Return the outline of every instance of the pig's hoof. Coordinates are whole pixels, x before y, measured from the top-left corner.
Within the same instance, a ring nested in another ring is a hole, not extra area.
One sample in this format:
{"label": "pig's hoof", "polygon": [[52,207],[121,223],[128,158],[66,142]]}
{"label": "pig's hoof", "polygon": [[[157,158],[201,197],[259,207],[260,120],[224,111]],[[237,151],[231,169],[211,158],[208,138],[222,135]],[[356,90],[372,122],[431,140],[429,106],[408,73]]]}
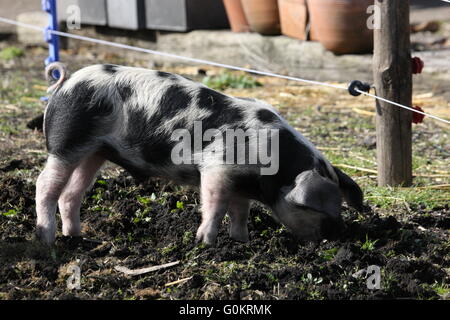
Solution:
{"label": "pig's hoof", "polygon": [[245,231],[239,232],[234,232],[230,231],[230,237],[234,240],[239,242],[243,242],[244,243],[249,242],[249,237],[248,232],[246,229]]}
{"label": "pig's hoof", "polygon": [[36,229],[36,236],[38,240],[42,243],[50,246],[54,244],[55,240],[55,233],[54,231],[44,227],[40,226],[39,225]]}
{"label": "pig's hoof", "polygon": [[211,246],[215,243],[216,237],[210,232],[205,231],[202,227],[200,227],[197,232],[196,237],[196,242],[199,243],[201,243],[200,242],[205,244]]}
{"label": "pig's hoof", "polygon": [[232,239],[238,242],[246,243],[249,242],[249,236],[247,235],[242,235],[238,236],[231,236]]}

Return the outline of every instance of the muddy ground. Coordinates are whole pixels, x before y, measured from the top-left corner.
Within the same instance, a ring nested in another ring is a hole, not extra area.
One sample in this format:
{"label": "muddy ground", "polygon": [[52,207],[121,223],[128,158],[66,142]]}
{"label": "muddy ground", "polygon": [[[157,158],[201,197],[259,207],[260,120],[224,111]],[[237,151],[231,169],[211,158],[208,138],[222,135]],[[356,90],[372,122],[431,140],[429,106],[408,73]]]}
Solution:
{"label": "muddy ground", "polygon": [[[251,242],[245,244],[234,242],[227,235],[228,219],[224,221],[215,247],[196,246],[194,238],[200,220],[198,192],[164,181],[156,180],[137,182],[121,169],[112,165],[105,169],[84,201],[81,213],[84,238],[69,238],[58,235],[55,247],[50,249],[42,246],[34,240],[35,209],[34,204],[35,179],[45,163],[46,155],[43,136],[40,131],[27,128],[27,123],[42,112],[44,105],[38,98],[46,93],[41,64],[45,54],[42,49],[30,48],[20,57],[0,63],[0,299],[404,299],[449,299],[450,250],[449,183],[448,161],[449,149],[448,128],[430,120],[414,127],[414,172],[416,176],[414,188],[376,188],[373,103],[371,99],[349,97],[346,93],[266,78],[257,78],[263,86],[246,89],[225,89],[229,94],[261,98],[275,105],[289,121],[317,145],[333,163],[339,165],[360,183],[366,195],[365,212],[361,214],[344,207],[343,215],[347,229],[339,240],[310,244],[300,243],[270,217],[270,212],[256,203],[252,206],[249,226]],[[63,52],[63,60],[70,61],[72,71],[81,66],[104,61],[147,66],[149,61],[136,58]],[[428,111],[443,116],[448,116],[449,104],[430,90],[416,93],[415,101]],[[120,266],[137,269],[176,261],[180,263],[173,267],[137,276],[127,276],[113,268]],[[205,70],[210,76],[220,72],[216,69],[194,67],[169,69],[157,65],[162,70],[178,72],[201,81]],[[381,269],[381,284],[379,289],[369,289],[363,270],[373,265]],[[68,289],[67,282],[72,283],[73,265],[81,267],[80,289]]]}

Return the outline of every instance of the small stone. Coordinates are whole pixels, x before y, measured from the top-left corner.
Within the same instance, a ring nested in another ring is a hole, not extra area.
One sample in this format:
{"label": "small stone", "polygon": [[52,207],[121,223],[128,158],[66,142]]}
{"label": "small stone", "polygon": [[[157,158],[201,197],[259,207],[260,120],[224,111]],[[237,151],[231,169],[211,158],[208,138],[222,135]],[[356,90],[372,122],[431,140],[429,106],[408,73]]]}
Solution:
{"label": "small stone", "polygon": [[151,288],[144,288],[146,289],[141,289],[135,290],[135,296],[143,298],[158,298],[160,297],[160,293],[159,290]]}

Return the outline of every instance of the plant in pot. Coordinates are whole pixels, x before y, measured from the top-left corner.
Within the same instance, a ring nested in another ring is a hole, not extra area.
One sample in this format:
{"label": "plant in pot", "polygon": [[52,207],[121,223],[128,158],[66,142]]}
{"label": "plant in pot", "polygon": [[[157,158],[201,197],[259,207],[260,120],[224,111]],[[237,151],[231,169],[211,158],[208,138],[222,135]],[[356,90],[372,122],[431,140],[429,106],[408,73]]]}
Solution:
{"label": "plant in pot", "polygon": [[368,27],[367,22],[369,18],[368,7],[374,4],[374,0],[308,0],[307,2],[310,14],[311,26],[311,39],[321,42],[325,48],[337,54],[360,53],[365,53],[373,50],[373,30]]}
{"label": "plant in pot", "polygon": [[279,15],[278,4],[277,0],[242,0],[242,3],[244,11],[251,29],[256,32],[266,35],[275,35],[280,34],[280,20]]}
{"label": "plant in pot", "polygon": [[247,32],[251,30],[244,12],[242,4],[242,0],[223,0],[224,4],[231,27],[233,32]]}

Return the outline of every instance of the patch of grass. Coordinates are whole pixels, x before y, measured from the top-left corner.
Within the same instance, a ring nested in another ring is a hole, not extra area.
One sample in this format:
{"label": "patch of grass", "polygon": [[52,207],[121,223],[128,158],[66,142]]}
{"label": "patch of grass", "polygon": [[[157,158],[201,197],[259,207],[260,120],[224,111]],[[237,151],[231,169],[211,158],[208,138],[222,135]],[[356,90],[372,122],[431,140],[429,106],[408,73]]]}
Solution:
{"label": "patch of grass", "polygon": [[203,84],[213,89],[218,90],[224,90],[228,88],[243,89],[255,88],[263,85],[252,77],[244,74],[238,75],[227,72],[224,72],[220,74],[215,76],[208,76],[203,79]]}
{"label": "patch of grass", "polygon": [[[435,184],[446,184],[445,179],[440,182],[436,182],[429,178],[425,177],[414,177],[414,186],[409,188],[395,187],[378,187],[375,182],[369,175],[375,175],[374,173],[343,167],[342,170],[353,178],[359,177],[358,182],[364,191],[366,200],[376,206],[382,209],[400,208],[410,210],[414,210],[418,208],[428,211],[445,206],[450,196],[450,190],[445,188],[422,188]],[[342,164],[355,167],[376,170],[376,151],[358,147],[353,147],[348,150],[344,148],[341,150],[324,150],[323,152],[333,165],[337,165]],[[428,156],[415,154],[413,158],[413,163],[414,173],[419,175],[421,172],[433,174],[427,168],[430,160]],[[433,163],[435,169],[445,172],[445,165],[434,159]]]}
{"label": "patch of grass", "polygon": [[420,168],[427,165],[429,161],[429,159],[425,157],[422,157],[417,155],[413,155],[412,160],[412,165],[413,171],[415,171]]}
{"label": "patch of grass", "polygon": [[96,201],[96,204],[99,204],[102,200],[104,192],[104,189],[102,188],[96,188],[95,190],[95,194],[90,197]]}
{"label": "patch of grass", "polygon": [[269,273],[265,275],[267,276],[267,278],[273,283],[277,283],[278,281],[278,280],[273,274]]}
{"label": "patch of grass", "polygon": [[310,290],[312,291],[308,291],[308,299],[313,300],[323,300],[324,298],[318,290]]}
{"label": "patch of grass", "polygon": [[185,254],[185,259],[188,260],[193,260],[198,258],[202,250],[206,248],[206,246],[204,243],[200,243],[198,244]]}
{"label": "patch of grass", "polygon": [[4,216],[9,217],[16,216],[18,213],[18,211],[14,209],[10,209],[10,210],[1,214]]}
{"label": "patch of grass", "polygon": [[143,222],[147,222],[147,223],[151,222],[152,218],[149,216],[151,212],[151,208],[146,208],[143,210],[139,209],[135,212],[135,216],[132,221],[135,225],[136,224]]}
{"label": "patch of grass", "polygon": [[182,241],[183,245],[186,245],[190,243],[194,238],[193,232],[189,231],[187,231],[183,234],[183,238]]}
{"label": "patch of grass", "polygon": [[432,210],[437,207],[445,205],[450,197],[450,194],[448,190],[432,189],[405,188],[382,187],[374,186],[366,186],[365,189],[366,197],[370,202],[383,209],[390,208],[394,205],[400,205],[404,206],[406,204],[413,208],[421,207],[426,210]]}
{"label": "patch of grass", "polygon": [[184,210],[185,206],[184,207],[184,202],[180,201],[177,201],[176,204],[176,208],[172,209],[171,212],[171,213],[175,213],[179,211],[180,210]]}
{"label": "patch of grass", "polygon": [[431,287],[441,298],[446,298],[450,297],[450,288],[448,284],[440,283],[435,282]]}
{"label": "patch of grass", "polygon": [[16,128],[12,126],[7,123],[1,123],[4,121],[1,121],[0,124],[0,131],[7,135],[15,135],[19,134],[19,130]]}
{"label": "patch of grass", "polygon": [[132,233],[130,232],[128,233],[127,234],[127,241],[131,243],[132,242],[133,242],[135,238],[134,237]]}
{"label": "patch of grass", "polygon": [[99,184],[105,186],[107,185],[107,182],[104,180],[99,179],[98,181],[97,179],[97,184]]}
{"label": "patch of grass", "polygon": [[137,196],[136,199],[141,205],[146,206],[150,204],[152,202],[156,200],[156,196],[154,193],[149,197],[147,197]]}
{"label": "patch of grass", "polygon": [[383,288],[383,290],[390,290],[395,284],[395,283],[399,281],[396,278],[395,274],[394,274],[390,272],[385,272],[382,268],[381,279],[381,288]]}
{"label": "patch of grass", "polygon": [[[323,152],[329,161],[334,165],[343,164],[356,167],[360,167],[369,169],[376,170],[376,166],[375,163],[376,159],[375,150],[366,150],[368,149],[353,147],[350,153],[346,150],[340,151],[331,150],[333,151],[325,150]],[[354,175],[360,175],[363,173],[357,170],[346,168],[340,168],[349,174]]]}
{"label": "patch of grass", "polygon": [[21,57],[24,55],[24,50],[13,46],[11,47],[4,48],[1,52],[0,50],[0,59],[8,61],[16,58]]}
{"label": "patch of grass", "polygon": [[330,248],[332,249],[325,250],[319,253],[319,256],[326,261],[331,261],[335,256],[338,251],[338,248]]}
{"label": "patch of grass", "polygon": [[184,203],[181,201],[177,201],[176,206],[177,210],[178,209],[184,210]]}
{"label": "patch of grass", "polygon": [[[46,82],[35,78],[30,79],[19,72],[12,72],[2,76],[0,87],[0,106],[7,105],[12,105],[16,107],[18,111],[14,111],[14,114],[8,114],[8,118],[12,117],[16,118],[32,111],[34,116],[38,112],[42,112],[43,108],[43,102],[39,99],[47,94],[44,89],[49,85]],[[8,109],[5,110],[0,108],[0,113],[3,115],[7,115]]]}
{"label": "patch of grass", "polygon": [[174,245],[170,245],[161,249],[159,249],[160,253],[165,256],[166,255],[170,254],[170,253],[175,251],[179,248],[178,247],[175,243]]}
{"label": "patch of grass", "polygon": [[375,250],[375,245],[378,241],[378,239],[376,240],[371,240],[369,239],[367,233],[366,235],[366,240],[361,246],[361,250],[367,251],[371,251]]}

